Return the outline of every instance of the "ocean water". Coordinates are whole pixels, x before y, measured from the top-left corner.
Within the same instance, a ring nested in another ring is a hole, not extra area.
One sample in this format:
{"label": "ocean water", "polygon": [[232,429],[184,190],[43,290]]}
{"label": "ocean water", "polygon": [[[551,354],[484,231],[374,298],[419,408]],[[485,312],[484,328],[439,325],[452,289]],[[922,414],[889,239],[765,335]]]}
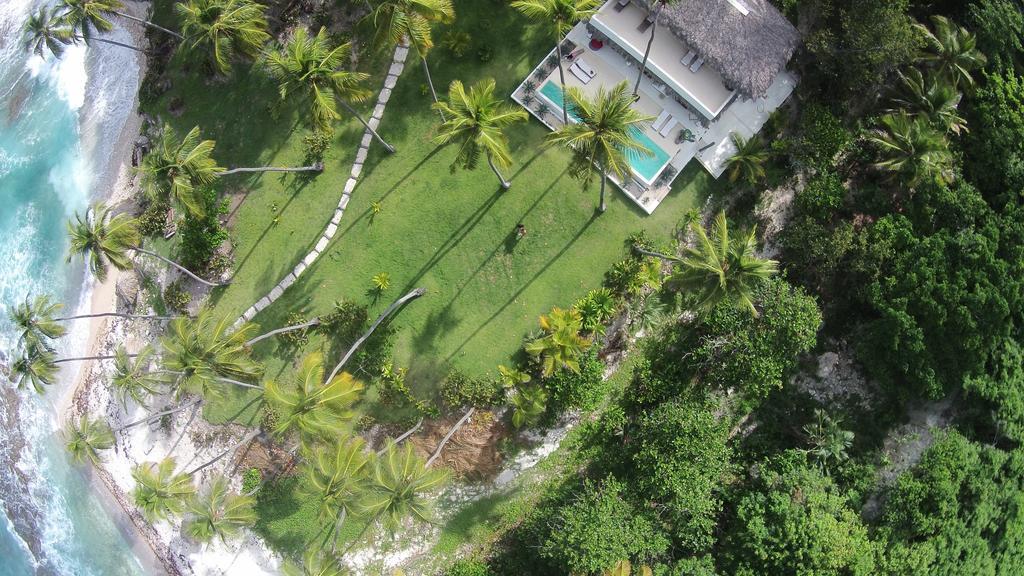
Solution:
{"label": "ocean water", "polygon": [[[101,185],[110,185],[99,176],[108,168],[110,152],[131,105],[130,96],[138,84],[138,68],[133,56],[104,48],[71,48],[59,61],[51,57],[44,59],[27,55],[20,44],[21,26],[36,3],[32,0],[0,0],[0,351],[8,357],[16,343],[6,313],[9,306],[31,294],[48,293],[65,302],[70,312],[86,305],[90,283],[79,264],[65,264],[67,218],[86,207],[91,198],[104,195]],[[28,391],[17,391],[0,375],[0,576],[36,574],[124,576],[146,573],[124,534],[123,519],[110,516],[91,487],[87,469],[72,465],[63,449],[58,428],[57,399],[71,387],[76,375],[72,367],[62,374],[61,383],[40,397]],[[87,326],[77,324],[60,344],[61,353],[82,352]],[[126,32],[114,31],[116,39],[131,41]]]}

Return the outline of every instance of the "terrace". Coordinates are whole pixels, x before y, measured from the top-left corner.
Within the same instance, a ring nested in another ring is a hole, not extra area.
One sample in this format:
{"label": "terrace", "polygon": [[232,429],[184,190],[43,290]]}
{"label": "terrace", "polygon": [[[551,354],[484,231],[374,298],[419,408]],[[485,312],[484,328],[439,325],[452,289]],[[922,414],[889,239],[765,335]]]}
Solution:
{"label": "terrace", "polygon": [[[753,136],[794,90],[797,78],[782,69],[766,74],[780,59],[784,65],[795,46],[795,30],[780,29],[774,16],[782,17],[751,0],[758,12],[749,19],[730,23],[731,14],[708,13],[701,16],[704,21],[716,19],[727,21],[728,27],[751,35],[762,20],[767,21],[767,33],[782,39],[777,49],[749,59],[751,63],[740,66],[730,63],[729,75],[716,70],[709,62],[717,59],[687,45],[680,37],[680,15],[669,14],[664,25],[658,27],[634,108],[653,120],[637,137],[652,152],[653,156],[631,158],[632,176],[624,181],[610,177],[643,211],[651,214],[669,193],[674,179],[694,157],[716,178],[724,172],[727,161],[736,151],[729,134],[737,133],[746,138]],[[636,1],[623,5],[617,0],[610,0],[587,22],[578,23],[567,35],[562,44],[566,86],[579,88],[587,97],[624,81],[633,86],[650,32],[643,25],[648,11]],[[557,52],[553,49],[517,88],[511,97],[552,130],[562,127],[562,98]],[[727,75],[735,83],[759,94],[755,97],[744,96],[744,91],[731,88]],[[739,78],[745,67],[751,72],[751,79]]]}

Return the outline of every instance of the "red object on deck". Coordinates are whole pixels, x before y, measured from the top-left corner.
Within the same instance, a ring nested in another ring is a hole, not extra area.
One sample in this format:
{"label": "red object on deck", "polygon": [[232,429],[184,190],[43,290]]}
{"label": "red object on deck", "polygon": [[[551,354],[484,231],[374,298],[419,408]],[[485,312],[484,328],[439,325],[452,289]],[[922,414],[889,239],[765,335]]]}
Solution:
{"label": "red object on deck", "polygon": [[603,47],[603,43],[601,40],[595,39],[591,39],[589,43],[589,46],[591,50],[599,50]]}

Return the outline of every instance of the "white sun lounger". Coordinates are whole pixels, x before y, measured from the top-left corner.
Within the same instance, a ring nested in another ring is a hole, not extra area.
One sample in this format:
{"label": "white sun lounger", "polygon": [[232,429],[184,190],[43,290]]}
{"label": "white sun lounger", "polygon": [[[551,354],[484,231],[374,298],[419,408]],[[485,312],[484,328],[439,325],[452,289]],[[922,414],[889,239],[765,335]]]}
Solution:
{"label": "white sun lounger", "polygon": [[593,78],[587,74],[574,63],[569,68],[570,73],[578,79],[581,83],[585,85],[589,83]]}
{"label": "white sun lounger", "polygon": [[667,138],[669,133],[678,125],[678,120],[672,116],[669,120],[658,132],[660,136]]}
{"label": "white sun lounger", "polygon": [[656,132],[662,128],[667,121],[671,118],[671,114],[667,110],[663,110],[659,115],[652,125],[652,129]]}
{"label": "white sun lounger", "polygon": [[582,58],[579,58],[575,60],[575,65],[588,76],[593,79],[596,75],[596,71]]}
{"label": "white sun lounger", "polygon": [[696,60],[690,67],[691,72],[695,73],[700,70],[704,62],[704,58],[702,57]]}
{"label": "white sun lounger", "polygon": [[679,62],[684,66],[689,66],[696,56],[696,52],[691,49],[684,56]]}

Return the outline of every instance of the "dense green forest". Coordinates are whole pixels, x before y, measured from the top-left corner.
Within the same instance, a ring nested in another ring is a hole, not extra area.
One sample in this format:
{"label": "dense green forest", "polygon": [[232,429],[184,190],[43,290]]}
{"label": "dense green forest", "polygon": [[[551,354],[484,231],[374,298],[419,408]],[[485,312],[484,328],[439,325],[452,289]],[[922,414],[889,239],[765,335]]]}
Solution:
{"label": "dense green forest", "polygon": [[[670,574],[1024,574],[1024,449],[1024,316],[1024,204],[1024,6],[1017,0],[776,0],[776,4],[804,34],[804,45],[791,65],[802,77],[797,92],[765,134],[767,183],[730,192],[721,202],[734,226],[756,224],[756,206],[778,190],[793,190],[792,209],[775,239],[782,274],[753,284],[754,315],[724,298],[710,308],[693,308],[666,283],[653,297],[695,312],[663,325],[642,339],[632,379],[612,402],[583,424],[569,469],[511,529],[447,572],[454,576],[513,574]],[[853,394],[798,385],[795,375],[815,375],[818,355],[836,351],[851,355],[866,378]],[[936,415],[937,428],[900,440],[899,431],[915,411]]]}

